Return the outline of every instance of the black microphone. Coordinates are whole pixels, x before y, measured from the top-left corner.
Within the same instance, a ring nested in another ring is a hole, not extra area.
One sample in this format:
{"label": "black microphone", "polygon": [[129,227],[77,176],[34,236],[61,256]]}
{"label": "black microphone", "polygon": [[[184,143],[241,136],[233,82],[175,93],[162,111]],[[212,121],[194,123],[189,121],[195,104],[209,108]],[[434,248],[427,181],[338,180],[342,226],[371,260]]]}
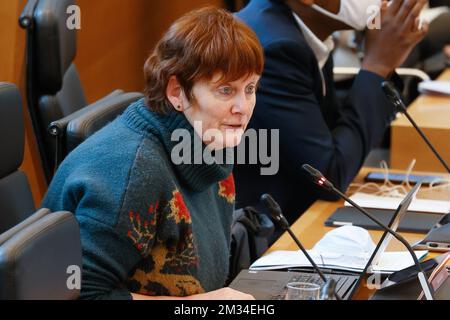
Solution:
{"label": "black microphone", "polygon": [[[282,213],[282,211],[278,203],[268,194],[263,194],[261,197],[261,202],[265,205],[269,212],[271,216],[280,226],[283,230],[287,231],[292,238],[311,264],[314,269],[319,275],[325,284],[325,287],[334,289],[336,286],[335,279],[327,279],[320,269],[308,253],[299,240],[292,231],[287,220]],[[335,291],[334,294],[335,298],[336,296],[336,300],[341,300],[341,298]]]}
{"label": "black microphone", "polygon": [[304,170],[308,172],[313,179],[314,183],[315,183],[324,188],[327,190],[333,190],[333,186],[331,182],[326,179],[320,171],[311,166],[305,163],[302,167]]}
{"label": "black microphone", "polygon": [[431,143],[424,133],[419,127],[409,114],[400,94],[396,88],[392,83],[388,81],[384,81],[381,86],[383,91],[385,95],[392,104],[396,107],[398,111],[404,114],[428,146],[447,171],[450,174],[450,169],[448,165]]}
{"label": "black microphone", "polygon": [[304,164],[302,167],[305,171],[309,173],[313,179],[314,183],[325,188],[326,189],[337,194],[342,198],[348,202],[354,207],[374,222],[385,231],[389,233],[404,245],[409,252],[413,259],[415,264],[418,269],[418,277],[423,290],[426,296],[427,300],[434,300],[434,291],[426,279],[426,277],[422,267],[417,258],[412,248],[408,242],[399,234],[386,226],[366,210],[361,207],[352,200],[333,185],[330,181],[326,179],[322,173],[308,164]]}

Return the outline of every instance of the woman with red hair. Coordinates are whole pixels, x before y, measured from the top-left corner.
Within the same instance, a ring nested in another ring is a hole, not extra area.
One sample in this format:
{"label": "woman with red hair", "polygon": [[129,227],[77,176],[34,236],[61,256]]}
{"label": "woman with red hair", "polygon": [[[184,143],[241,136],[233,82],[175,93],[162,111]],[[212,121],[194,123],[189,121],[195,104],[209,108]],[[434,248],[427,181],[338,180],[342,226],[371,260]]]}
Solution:
{"label": "woman with red hair", "polygon": [[[121,116],[91,137],[69,154],[54,177],[42,205],[53,210],[66,210],[74,212],[80,225],[83,255],[81,298],[110,299],[158,299],[165,298],[220,299],[251,299],[249,295],[223,287],[227,279],[231,223],[235,195],[231,164],[214,161],[198,161],[198,155],[214,155],[235,147],[239,142],[255,107],[255,90],[263,69],[263,52],[256,35],[233,15],[221,9],[205,8],[187,14],[174,23],[159,42],[145,64],[144,71],[146,81],[145,98],[133,103]],[[188,138],[181,142],[180,137]]]}

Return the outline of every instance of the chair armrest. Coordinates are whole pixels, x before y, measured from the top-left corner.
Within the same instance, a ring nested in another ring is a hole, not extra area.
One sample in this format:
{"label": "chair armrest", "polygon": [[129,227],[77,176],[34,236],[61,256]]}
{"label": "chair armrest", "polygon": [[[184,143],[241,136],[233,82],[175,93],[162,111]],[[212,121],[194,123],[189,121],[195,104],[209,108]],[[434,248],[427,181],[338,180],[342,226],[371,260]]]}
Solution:
{"label": "chair armrest", "polygon": [[55,121],[51,122],[47,130],[53,136],[61,136],[65,135],[66,129],[69,122],[74,119],[89,111],[89,110],[97,108],[97,106],[105,104],[109,99],[114,98],[123,94],[123,90],[118,89],[105,96],[91,104],[90,104],[75,112],[65,117]]}
{"label": "chair armrest", "polygon": [[29,217],[15,226],[0,234],[0,245],[1,245],[8,240],[14,235],[23,229],[32,224],[46,215],[50,213],[50,209],[43,208],[37,211]]}
{"label": "chair armrest", "polygon": [[85,112],[74,118],[68,123],[66,133],[66,143],[67,153],[72,150],[91,135],[113,120],[119,115],[133,102],[143,97],[142,93],[127,93],[111,98],[98,105],[95,108],[91,108]]}

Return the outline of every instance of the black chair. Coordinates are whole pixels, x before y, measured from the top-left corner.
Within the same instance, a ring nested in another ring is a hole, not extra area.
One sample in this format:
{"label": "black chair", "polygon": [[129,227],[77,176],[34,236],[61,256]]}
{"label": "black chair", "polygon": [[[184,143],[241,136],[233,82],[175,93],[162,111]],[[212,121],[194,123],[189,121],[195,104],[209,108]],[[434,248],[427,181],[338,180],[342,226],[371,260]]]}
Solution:
{"label": "black chair", "polygon": [[[27,30],[27,96],[28,106],[40,152],[45,174],[48,182],[50,181],[58,164],[66,154],[65,140],[60,138],[62,133],[58,132],[56,141],[48,131],[50,124],[55,121],[65,118],[82,109],[88,105],[84,92],[74,61],[77,47],[76,34],[76,29],[71,29],[66,26],[68,15],[66,11],[68,7],[75,4],[75,0],[29,0],[19,19],[20,25]],[[108,109],[106,102],[111,102],[113,110],[117,110],[116,105],[128,100],[122,98],[118,101],[110,101],[113,97],[118,97],[123,94],[123,90],[116,90],[98,101],[104,108]],[[98,103],[92,103],[88,110],[92,109]]]}
{"label": "black chair", "polygon": [[71,212],[59,212],[51,213],[46,209],[42,209],[15,227],[0,235],[0,300],[62,300],[77,299],[80,293],[81,275],[81,246],[79,228],[77,221]]}
{"label": "black chair", "polygon": [[12,236],[33,223],[50,213],[50,210],[45,208],[41,208],[43,209],[40,209],[24,220],[11,228],[0,234],[0,245],[2,244],[12,237]]}
{"label": "black chair", "polygon": [[94,133],[116,118],[120,114],[133,102],[143,97],[142,93],[125,93],[117,95],[110,95],[63,118],[52,122],[48,128],[49,134],[54,138],[55,152],[54,158],[55,162],[55,170],[65,156],[69,153],[81,143]]}
{"label": "black chair", "polygon": [[20,96],[18,89],[15,85],[8,83],[0,83],[0,145],[2,149],[2,157],[0,157],[0,300],[7,299],[76,299],[79,294],[79,286],[71,286],[68,272],[81,268],[81,249],[80,236],[78,224],[73,214],[66,212],[51,213],[48,209],[35,210],[31,192],[26,175],[18,169],[23,161],[24,141],[24,129],[22,108]]}
{"label": "black chair", "polygon": [[0,83],[0,145],[1,149],[0,166],[0,234],[22,221],[34,212],[35,208],[28,180],[26,176],[19,168],[23,162],[24,148],[24,126],[21,100],[19,92],[15,85],[8,83]]}

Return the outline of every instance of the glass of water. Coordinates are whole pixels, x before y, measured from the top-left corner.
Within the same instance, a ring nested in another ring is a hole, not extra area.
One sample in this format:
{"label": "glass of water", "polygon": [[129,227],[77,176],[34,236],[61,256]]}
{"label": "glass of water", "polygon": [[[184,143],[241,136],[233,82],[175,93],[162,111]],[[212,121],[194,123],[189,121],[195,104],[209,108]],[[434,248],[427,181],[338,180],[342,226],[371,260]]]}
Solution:
{"label": "glass of water", "polygon": [[287,284],[287,292],[285,298],[287,300],[319,300],[320,296],[320,291],[321,287],[317,284],[313,283],[299,282],[292,282]]}

